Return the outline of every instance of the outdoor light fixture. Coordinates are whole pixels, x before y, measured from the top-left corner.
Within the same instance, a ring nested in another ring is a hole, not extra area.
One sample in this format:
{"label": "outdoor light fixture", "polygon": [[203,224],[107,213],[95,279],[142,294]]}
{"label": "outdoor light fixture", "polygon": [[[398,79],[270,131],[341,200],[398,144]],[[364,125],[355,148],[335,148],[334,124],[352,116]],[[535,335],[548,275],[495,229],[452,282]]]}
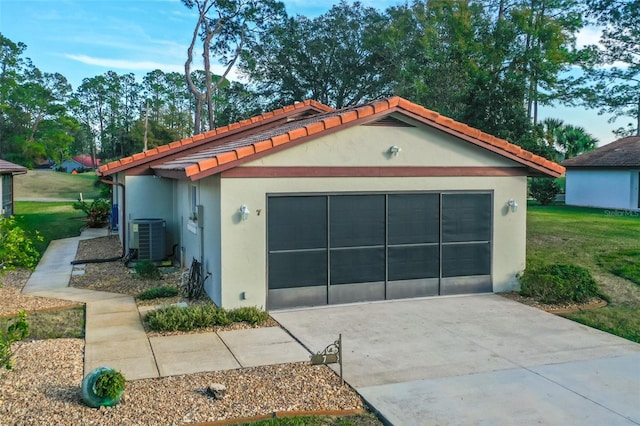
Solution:
{"label": "outdoor light fixture", "polygon": [[392,155],[396,158],[401,150],[402,149],[398,146],[394,145],[395,146],[391,146],[388,151],[390,155]]}
{"label": "outdoor light fixture", "polygon": [[518,206],[517,202],[513,199],[509,199],[507,203],[507,205],[510,209],[512,213],[513,213],[517,212]]}
{"label": "outdoor light fixture", "polygon": [[239,210],[241,217],[242,220],[244,221],[248,220],[250,211],[249,211],[248,205],[242,204]]}

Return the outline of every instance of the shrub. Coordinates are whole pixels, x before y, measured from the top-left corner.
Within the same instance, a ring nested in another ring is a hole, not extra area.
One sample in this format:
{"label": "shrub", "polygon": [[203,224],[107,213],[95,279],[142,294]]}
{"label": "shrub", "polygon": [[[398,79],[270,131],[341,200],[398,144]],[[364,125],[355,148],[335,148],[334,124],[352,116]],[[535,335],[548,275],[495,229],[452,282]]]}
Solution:
{"label": "shrub", "polygon": [[158,298],[168,298],[177,296],[179,294],[179,290],[177,288],[168,286],[161,286],[159,287],[154,287],[140,293],[137,297],[140,300],[150,300]]}
{"label": "shrub", "polygon": [[5,331],[4,329],[0,335],[0,368],[5,368],[8,370],[12,370],[12,359],[13,355],[11,348],[12,343],[22,340],[28,336],[29,330],[25,311],[20,311],[18,317],[11,322]]}
{"label": "shrub", "polygon": [[40,241],[44,240],[37,230],[32,238],[25,230],[19,227],[13,217],[0,219],[0,269],[18,267],[24,267],[32,269],[37,265],[40,255],[33,245],[33,240]]}
{"label": "shrub", "polygon": [[547,205],[552,203],[559,192],[559,189],[554,179],[550,178],[532,178],[530,182],[530,189],[529,189],[531,196],[543,205]]}
{"label": "shrub", "polygon": [[123,375],[119,371],[113,370],[102,372],[96,381],[95,386],[95,394],[102,398],[116,399],[124,390],[126,381]]}
{"label": "shrub", "polygon": [[111,205],[109,200],[102,198],[97,198],[90,204],[83,200],[79,200],[73,204],[73,209],[82,210],[87,216],[87,226],[93,228],[100,227],[108,223],[109,216],[111,212]]}
{"label": "shrub", "polygon": [[256,307],[243,307],[235,309],[229,311],[229,317],[232,322],[245,322],[253,326],[259,325],[266,321],[269,317],[268,313]]}
{"label": "shrub", "polygon": [[527,268],[519,278],[521,282],[521,289],[520,294],[526,297],[531,297],[536,299],[543,303],[550,304],[575,303],[583,303],[594,297],[602,297],[597,284],[587,269],[574,265],[552,264],[531,268]]}
{"label": "shrub", "polygon": [[188,331],[215,326],[220,326],[227,325],[233,322],[246,322],[252,325],[257,325],[265,321],[268,317],[267,313],[254,307],[241,308],[229,311],[210,304],[208,305],[196,305],[185,307],[171,306],[152,311],[145,315],[145,320],[149,328],[154,331]]}
{"label": "shrub", "polygon": [[144,260],[146,261],[136,262],[134,269],[135,269],[137,278],[146,279],[158,280],[162,278],[162,274],[157,266],[153,262],[149,260]]}

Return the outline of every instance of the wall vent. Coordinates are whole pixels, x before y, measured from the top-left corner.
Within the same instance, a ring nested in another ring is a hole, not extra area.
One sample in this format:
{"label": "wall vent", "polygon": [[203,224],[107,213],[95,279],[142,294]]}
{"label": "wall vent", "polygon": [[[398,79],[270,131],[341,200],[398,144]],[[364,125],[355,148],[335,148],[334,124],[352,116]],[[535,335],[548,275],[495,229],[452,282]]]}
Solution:
{"label": "wall vent", "polygon": [[140,219],[134,219],[131,223],[131,238],[130,249],[137,249],[137,260],[143,260],[160,261],[165,259],[166,255],[165,241],[166,223],[163,219],[156,219],[142,218]]}

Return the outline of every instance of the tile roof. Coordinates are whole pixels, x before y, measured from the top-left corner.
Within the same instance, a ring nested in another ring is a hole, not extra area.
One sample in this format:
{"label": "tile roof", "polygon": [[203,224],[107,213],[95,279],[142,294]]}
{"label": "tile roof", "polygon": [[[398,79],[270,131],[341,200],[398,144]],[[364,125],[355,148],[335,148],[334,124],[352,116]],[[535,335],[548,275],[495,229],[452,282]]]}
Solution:
{"label": "tile roof", "polygon": [[[84,167],[88,168],[92,168],[95,167],[93,161],[92,157],[90,155],[82,154],[83,155],[79,155],[72,157],[72,159],[80,164]],[[102,160],[97,158],[95,159],[96,166],[100,166]]]}
{"label": "tile roof", "polygon": [[98,174],[107,175],[160,160],[172,155],[194,150],[203,145],[218,141],[244,132],[282,120],[293,119],[298,116],[303,116],[322,112],[333,111],[333,108],[312,100],[307,100],[272,111],[200,134],[164,145],[108,163],[99,167]]}
{"label": "tile roof", "polygon": [[[158,152],[148,156],[146,152],[100,167],[100,174],[110,174],[121,170],[143,165],[147,163],[149,167],[161,173],[165,171],[179,172],[183,176],[195,180],[229,169],[265,154],[265,151],[281,149],[318,137],[344,127],[370,122],[397,112],[428,125],[511,159],[528,167],[531,173],[557,177],[564,173],[564,167],[524,150],[518,146],[446,117],[399,97],[391,97],[362,105],[336,110],[325,107],[324,111],[312,116],[300,118],[271,128],[255,127],[252,132],[223,140],[224,132],[214,131],[194,137],[207,138],[209,143],[184,155],[177,155],[161,161],[161,153],[171,153],[184,145],[184,141],[174,142],[166,148],[157,148]],[[227,126],[240,128],[254,122],[253,119]]]}
{"label": "tile roof", "polygon": [[623,167],[640,168],[640,136],[632,136],[620,139],[598,148],[594,150],[566,160],[562,162],[562,165],[568,168],[575,167]]}
{"label": "tile roof", "polygon": [[0,159],[0,174],[20,174],[27,173],[27,168],[7,161]]}

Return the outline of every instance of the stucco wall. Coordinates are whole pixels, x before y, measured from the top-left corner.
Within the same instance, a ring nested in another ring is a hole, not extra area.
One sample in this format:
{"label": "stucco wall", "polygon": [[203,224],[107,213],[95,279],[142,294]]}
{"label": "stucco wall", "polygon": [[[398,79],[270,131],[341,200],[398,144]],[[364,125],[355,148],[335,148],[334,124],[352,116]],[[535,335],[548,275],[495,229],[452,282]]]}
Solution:
{"label": "stucco wall", "polygon": [[[143,218],[157,218],[165,220],[167,226],[166,243],[165,252],[169,253],[173,244],[177,241],[176,235],[177,229],[175,225],[174,214],[174,181],[152,176],[126,176],[125,181],[127,202],[126,205],[126,211],[127,225],[131,220]],[[127,247],[129,247],[130,239],[130,232],[127,228]],[[121,203],[119,208],[122,209]]]}
{"label": "stucco wall", "polygon": [[[472,167],[514,167],[520,165],[513,161],[434,129],[414,122],[417,127],[356,126],[285,150],[246,164],[246,166],[322,166],[326,167],[383,166],[395,167],[404,166],[440,167],[445,166]],[[389,155],[389,148],[395,145],[401,149],[397,156]]]}
{"label": "stucco wall", "polygon": [[607,170],[584,170],[568,169],[566,173],[566,204],[570,205],[619,209],[638,210],[638,178],[639,170],[617,170],[613,169]]}
{"label": "stucco wall", "polygon": [[[223,261],[221,274],[222,286],[222,304],[226,307],[249,305],[265,306],[266,297],[266,193],[322,193],[326,192],[409,191],[486,190],[494,190],[493,249],[493,283],[495,292],[511,290],[517,286],[515,275],[525,268],[526,232],[526,177],[423,178],[362,178],[240,179],[221,179],[221,229]],[[244,203],[251,209],[250,218],[246,221],[240,221],[239,208]],[[520,207],[516,213],[509,212],[505,203],[511,198],[515,199]],[[247,300],[242,300],[240,296],[244,292]]]}

